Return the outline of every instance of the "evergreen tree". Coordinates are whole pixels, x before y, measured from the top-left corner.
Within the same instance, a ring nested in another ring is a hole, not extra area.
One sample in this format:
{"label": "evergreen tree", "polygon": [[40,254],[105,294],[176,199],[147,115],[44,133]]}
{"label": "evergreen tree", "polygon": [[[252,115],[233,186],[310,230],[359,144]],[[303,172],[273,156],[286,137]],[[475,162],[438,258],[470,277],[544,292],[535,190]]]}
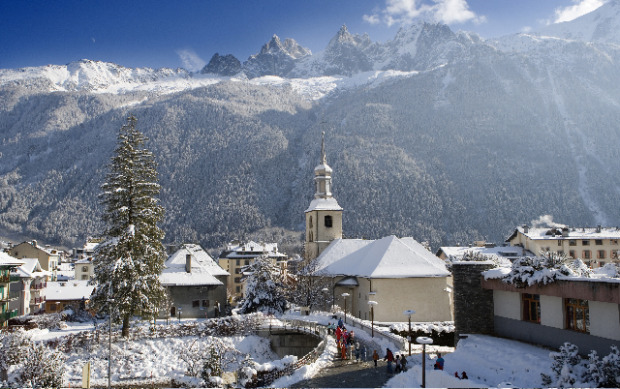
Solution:
{"label": "evergreen tree", "polygon": [[[107,225],[107,229],[104,235],[105,241],[97,247],[95,267],[95,280],[97,287],[93,297],[93,303],[97,310],[106,309],[111,304],[122,323],[122,336],[128,337],[131,316],[138,313],[151,317],[156,315],[165,297],[165,290],[161,285],[159,279],[166,256],[162,241],[165,233],[156,225],[163,218],[164,210],[159,204],[158,196],[160,189],[154,156],[144,145],[146,138],[136,127],[137,118],[130,116],[120,130],[118,136],[117,147],[111,161],[105,183],[101,187],[102,191],[101,198],[105,211],[103,218]],[[109,299],[113,299],[113,303],[109,303]]]}
{"label": "evergreen tree", "polygon": [[248,275],[244,280],[246,287],[246,291],[244,299],[240,303],[240,313],[249,313],[259,311],[269,313],[283,313],[286,308],[287,304],[285,296],[285,289],[281,279],[282,275],[279,267],[272,263],[270,259],[265,256],[262,256],[255,259],[253,263],[243,268],[243,272]]}

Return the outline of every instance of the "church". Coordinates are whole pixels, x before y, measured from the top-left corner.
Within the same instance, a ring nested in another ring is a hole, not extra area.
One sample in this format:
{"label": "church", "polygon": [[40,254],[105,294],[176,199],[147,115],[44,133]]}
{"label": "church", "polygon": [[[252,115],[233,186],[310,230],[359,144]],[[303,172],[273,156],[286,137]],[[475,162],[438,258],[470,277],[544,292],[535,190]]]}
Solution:
{"label": "church", "polygon": [[327,164],[324,135],[321,146],[321,160],[314,170],[315,192],[314,198],[305,212],[305,246],[304,257],[307,262],[315,261],[314,275],[329,280],[332,303],[346,309],[347,313],[364,320],[371,320],[371,312],[376,322],[401,322],[409,320],[406,311],[415,311],[410,318],[415,322],[453,321],[452,304],[452,278],[443,261],[437,257],[413,238],[390,236],[375,240],[353,239],[343,239],[342,208],[332,194],[332,168]]}

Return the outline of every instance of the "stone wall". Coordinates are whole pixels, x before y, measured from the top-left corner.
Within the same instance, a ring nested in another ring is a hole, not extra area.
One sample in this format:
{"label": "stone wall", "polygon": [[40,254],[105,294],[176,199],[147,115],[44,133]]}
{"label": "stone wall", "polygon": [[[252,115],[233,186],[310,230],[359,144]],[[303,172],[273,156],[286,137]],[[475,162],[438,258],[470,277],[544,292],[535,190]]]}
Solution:
{"label": "stone wall", "polygon": [[453,288],[454,292],[453,299],[455,330],[455,344],[458,342],[460,335],[473,333],[484,334],[492,334],[494,330],[493,291],[483,289],[481,285],[481,272],[494,267],[494,264],[490,262],[471,262],[455,262],[452,267],[453,277]]}

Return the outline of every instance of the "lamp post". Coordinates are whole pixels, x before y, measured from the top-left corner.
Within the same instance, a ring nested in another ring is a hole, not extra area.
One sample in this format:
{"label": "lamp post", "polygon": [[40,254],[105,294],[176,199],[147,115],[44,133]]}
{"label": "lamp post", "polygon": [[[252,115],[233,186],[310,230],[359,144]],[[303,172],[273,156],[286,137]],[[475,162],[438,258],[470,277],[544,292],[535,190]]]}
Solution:
{"label": "lamp post", "polygon": [[421,387],[424,388],[426,387],[425,384],[426,375],[425,370],[426,372],[425,365],[426,365],[425,350],[427,344],[432,344],[433,342],[432,338],[426,337],[416,337],[416,342],[423,345],[422,362],[422,382]]}
{"label": "lamp post", "polygon": [[342,297],[344,298],[344,315],[345,319],[344,322],[347,323],[346,317],[347,309],[347,302],[346,298],[350,296],[350,294],[345,292],[346,293],[342,293]]}
{"label": "lamp post", "polygon": [[[368,303],[370,307],[371,312],[371,335],[374,339],[374,306],[378,304],[376,301],[370,300],[369,299]],[[368,294],[370,295],[371,293],[374,294],[374,292],[372,292]]]}
{"label": "lamp post", "polygon": [[178,320],[180,324],[181,321],[181,307],[179,307],[181,306],[177,307],[178,315]]}
{"label": "lamp post", "polygon": [[[328,296],[329,289],[326,287],[322,288],[321,291],[326,295],[324,296]],[[328,301],[330,300],[326,300],[326,304]]]}
{"label": "lamp post", "polygon": [[403,312],[406,315],[408,315],[408,324],[409,324],[408,328],[408,332],[409,350],[409,356],[411,356],[411,335],[412,337],[411,330],[411,315],[416,313],[415,312],[414,310],[407,310]]}
{"label": "lamp post", "polygon": [[114,299],[110,298],[111,299],[107,299],[108,304],[109,322],[109,340],[108,349],[109,353],[108,364],[108,388],[111,388],[111,362],[112,354],[111,350],[112,338],[112,304],[114,303]]}

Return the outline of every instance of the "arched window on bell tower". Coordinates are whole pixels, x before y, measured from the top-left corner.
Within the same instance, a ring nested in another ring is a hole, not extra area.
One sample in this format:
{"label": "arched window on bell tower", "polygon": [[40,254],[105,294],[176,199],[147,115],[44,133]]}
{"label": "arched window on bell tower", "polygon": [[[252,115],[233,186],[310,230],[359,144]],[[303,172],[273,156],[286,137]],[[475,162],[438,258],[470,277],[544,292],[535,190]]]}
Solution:
{"label": "arched window on bell tower", "polygon": [[325,227],[330,228],[333,226],[333,222],[332,217],[331,215],[326,215],[324,218],[324,223]]}

